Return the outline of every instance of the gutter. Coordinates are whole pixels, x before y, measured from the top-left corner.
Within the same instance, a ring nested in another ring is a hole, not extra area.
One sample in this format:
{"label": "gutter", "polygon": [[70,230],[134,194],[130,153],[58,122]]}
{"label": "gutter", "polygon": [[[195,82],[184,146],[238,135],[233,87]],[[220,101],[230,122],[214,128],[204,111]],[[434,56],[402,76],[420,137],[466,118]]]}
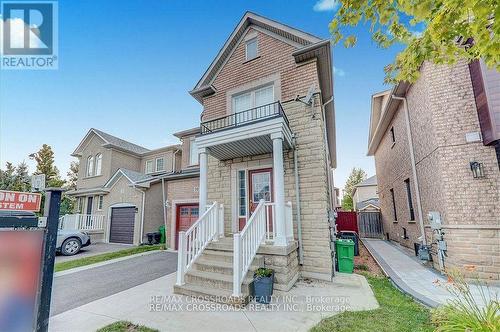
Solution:
{"label": "gutter", "polygon": [[419,223],[421,231],[421,236],[423,245],[427,245],[425,234],[423,218],[422,211],[421,199],[419,187],[419,183],[416,169],[416,165],[414,151],[414,146],[412,138],[410,121],[409,114],[408,106],[406,97],[399,97],[392,94],[391,97],[393,99],[403,101],[403,104],[405,115],[406,128],[408,139],[410,155],[412,170],[412,174],[414,179],[415,187],[415,192],[417,200],[417,207],[419,218]]}

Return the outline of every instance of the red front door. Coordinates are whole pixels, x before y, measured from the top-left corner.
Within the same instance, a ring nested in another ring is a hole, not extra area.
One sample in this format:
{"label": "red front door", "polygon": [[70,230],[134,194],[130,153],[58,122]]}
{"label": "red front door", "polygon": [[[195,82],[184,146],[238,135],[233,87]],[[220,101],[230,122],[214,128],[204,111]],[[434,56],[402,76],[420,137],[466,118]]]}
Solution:
{"label": "red front door", "polygon": [[[263,199],[267,202],[273,202],[273,187],[272,172],[272,168],[265,168],[267,169],[250,170],[248,174],[249,200],[248,198],[249,206],[249,215],[251,216],[261,199]],[[246,223],[246,219],[240,219],[239,227],[241,231]],[[269,207],[269,216],[271,220],[271,210]],[[272,230],[272,221],[270,224]]]}
{"label": "red front door", "polygon": [[177,205],[176,218],[176,229],[175,244],[175,248],[178,249],[178,239],[180,231],[187,231],[191,226],[194,223],[198,220],[199,214],[199,208],[198,204],[185,204],[181,205]]}

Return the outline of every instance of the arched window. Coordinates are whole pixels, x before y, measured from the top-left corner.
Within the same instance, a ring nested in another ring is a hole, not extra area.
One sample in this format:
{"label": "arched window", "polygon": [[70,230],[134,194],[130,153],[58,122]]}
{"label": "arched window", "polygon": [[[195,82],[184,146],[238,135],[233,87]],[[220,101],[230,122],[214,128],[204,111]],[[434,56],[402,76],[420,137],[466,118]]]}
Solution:
{"label": "arched window", "polygon": [[89,156],[87,159],[87,163],[86,168],[87,172],[87,176],[92,176],[94,172],[94,158],[93,156]]}
{"label": "arched window", "polygon": [[96,158],[95,165],[95,175],[101,175],[102,167],[102,154],[98,153],[100,154],[97,154],[95,158]]}

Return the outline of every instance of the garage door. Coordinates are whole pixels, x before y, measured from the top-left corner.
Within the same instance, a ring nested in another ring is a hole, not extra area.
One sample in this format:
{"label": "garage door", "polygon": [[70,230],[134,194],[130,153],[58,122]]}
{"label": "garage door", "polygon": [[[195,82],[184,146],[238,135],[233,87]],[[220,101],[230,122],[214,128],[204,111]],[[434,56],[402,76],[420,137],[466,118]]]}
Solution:
{"label": "garage door", "polygon": [[176,236],[175,248],[178,249],[178,235],[180,231],[187,231],[193,223],[194,223],[198,220],[199,212],[198,204],[187,204],[183,205],[177,205],[177,214],[176,229],[177,229]]}
{"label": "garage door", "polygon": [[132,244],[133,242],[134,231],[135,213],[135,207],[120,207],[118,208],[112,208],[111,216],[110,237],[110,242],[119,243]]}

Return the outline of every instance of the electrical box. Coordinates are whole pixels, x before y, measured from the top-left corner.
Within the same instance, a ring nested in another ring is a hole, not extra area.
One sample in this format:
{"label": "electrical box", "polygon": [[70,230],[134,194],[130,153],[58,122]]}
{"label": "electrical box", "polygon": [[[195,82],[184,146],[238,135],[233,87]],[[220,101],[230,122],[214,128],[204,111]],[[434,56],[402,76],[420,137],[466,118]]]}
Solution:
{"label": "electrical box", "polygon": [[439,230],[442,229],[442,222],[441,218],[440,213],[435,211],[432,211],[428,213],[428,218],[431,229],[435,230]]}

